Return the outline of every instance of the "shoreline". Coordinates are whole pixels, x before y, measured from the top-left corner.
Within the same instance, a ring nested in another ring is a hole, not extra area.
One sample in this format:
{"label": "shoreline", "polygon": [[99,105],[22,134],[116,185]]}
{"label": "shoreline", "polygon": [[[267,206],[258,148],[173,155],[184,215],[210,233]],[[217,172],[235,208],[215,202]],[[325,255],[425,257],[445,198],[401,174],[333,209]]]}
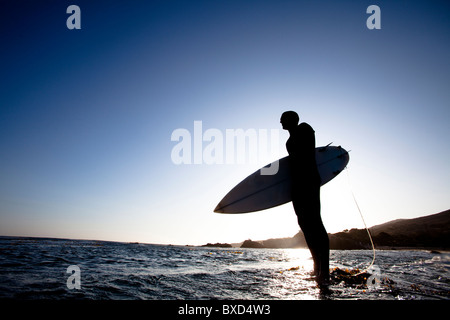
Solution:
{"label": "shoreline", "polygon": [[[203,248],[234,249],[308,249],[308,247],[301,246],[291,247],[271,247],[263,246],[260,241],[252,241],[261,244],[258,247],[244,247],[241,245],[245,242],[239,243],[210,243],[203,245],[181,245],[165,244],[146,243],[136,242],[127,242],[103,240],[70,239],[66,238],[36,237],[24,236],[0,236],[0,239],[5,239],[21,241],[59,241],[64,242],[63,245],[68,245],[69,242],[93,242],[94,245],[101,246],[101,242],[109,242],[127,244],[156,245],[154,246],[167,246],[171,247],[175,246],[180,247]],[[450,253],[450,248],[442,247],[424,247],[416,246],[418,247],[398,246],[375,246],[375,250],[382,251],[426,251],[437,254],[445,254]],[[372,248],[330,248],[330,251],[351,251],[372,250]]]}
{"label": "shoreline", "polygon": [[[445,253],[450,253],[450,248],[438,247],[411,247],[401,246],[397,247],[393,246],[375,246],[375,251],[428,251],[432,253],[440,254]],[[189,247],[208,248],[231,249],[308,249],[308,247],[267,247],[263,246],[259,247],[252,247],[232,246],[232,244],[221,244],[222,246],[215,244],[208,244],[204,245],[191,246]],[[330,248],[330,251],[359,251],[366,250],[372,251],[372,248],[349,248],[347,249],[343,248]]]}

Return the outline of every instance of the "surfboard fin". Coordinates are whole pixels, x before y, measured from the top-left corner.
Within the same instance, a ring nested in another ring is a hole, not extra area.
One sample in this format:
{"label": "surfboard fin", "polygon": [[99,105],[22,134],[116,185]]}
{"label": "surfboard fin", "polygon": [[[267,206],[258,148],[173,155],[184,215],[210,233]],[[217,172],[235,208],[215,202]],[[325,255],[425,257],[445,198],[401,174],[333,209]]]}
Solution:
{"label": "surfboard fin", "polygon": [[324,152],[333,142],[330,142],[329,144],[325,146],[320,148],[318,151],[320,152]]}
{"label": "surfboard fin", "polygon": [[[346,152],[344,152],[337,157],[340,158],[341,158],[345,156],[345,155],[349,155],[349,153],[351,150],[346,151],[344,150]],[[343,147],[339,146],[337,147],[341,149]]]}

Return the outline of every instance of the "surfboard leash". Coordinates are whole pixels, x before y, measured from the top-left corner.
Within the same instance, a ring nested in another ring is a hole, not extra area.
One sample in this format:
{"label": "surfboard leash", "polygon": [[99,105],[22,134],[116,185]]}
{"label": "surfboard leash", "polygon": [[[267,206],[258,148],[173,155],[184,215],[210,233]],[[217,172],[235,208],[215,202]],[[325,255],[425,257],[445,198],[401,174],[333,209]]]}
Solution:
{"label": "surfboard leash", "polygon": [[371,262],[367,268],[366,268],[362,271],[358,273],[353,275],[353,276],[357,276],[366,272],[372,267],[375,261],[376,257],[376,252],[372,237],[369,229],[366,224],[365,220],[362,213],[355,196],[352,187],[351,188],[350,177],[348,167],[346,167],[347,174],[349,186],[352,196],[359,213],[362,220],[365,228],[369,237],[372,248],[373,253],[373,257]]}

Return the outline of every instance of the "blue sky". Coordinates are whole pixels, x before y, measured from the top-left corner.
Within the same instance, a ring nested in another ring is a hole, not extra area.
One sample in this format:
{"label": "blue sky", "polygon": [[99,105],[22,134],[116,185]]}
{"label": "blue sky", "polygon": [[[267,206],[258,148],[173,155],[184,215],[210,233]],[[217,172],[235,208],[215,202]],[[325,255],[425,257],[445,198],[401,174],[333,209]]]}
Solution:
{"label": "blue sky", "polygon": [[[280,129],[279,117],[284,110],[296,110],[302,119],[315,127],[317,146],[333,142],[351,151],[349,169],[322,188],[322,216],[328,232],[363,226],[350,192],[353,190],[369,226],[400,218],[411,218],[439,212],[449,208],[450,180],[449,160],[450,80],[450,24],[448,20],[449,4],[445,1],[243,1],[113,1],[3,1],[0,16],[0,177],[0,235],[16,235],[182,244],[198,244],[293,236],[299,229],[290,204],[261,212],[233,216],[214,214],[212,210],[229,189],[265,163],[174,165],[170,153],[176,144],[170,137],[175,129],[184,128],[193,132],[194,121],[202,121],[203,129],[279,129],[279,150],[268,157],[273,161],[286,154],[284,143],[288,135]],[[381,9],[381,31],[366,28],[367,6],[377,4]],[[67,6],[77,4],[81,10],[81,31],[66,28]]]}

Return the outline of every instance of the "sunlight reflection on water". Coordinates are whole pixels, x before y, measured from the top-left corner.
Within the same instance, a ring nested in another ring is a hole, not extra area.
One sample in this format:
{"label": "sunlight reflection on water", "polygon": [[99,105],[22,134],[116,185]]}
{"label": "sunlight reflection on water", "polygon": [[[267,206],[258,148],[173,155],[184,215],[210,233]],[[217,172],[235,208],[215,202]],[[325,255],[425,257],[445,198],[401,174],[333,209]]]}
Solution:
{"label": "sunlight reflection on water", "polygon": [[[311,300],[320,299],[320,295],[315,282],[311,274],[313,270],[313,261],[310,253],[308,249],[265,249],[264,251],[250,250],[251,256],[259,258],[252,261],[248,261],[242,265],[239,264],[228,267],[232,270],[238,272],[244,270],[254,270],[253,278],[256,282],[260,282],[265,279],[265,286],[260,286],[260,296],[278,299],[300,299]],[[242,258],[245,259],[246,252],[242,251]]]}

